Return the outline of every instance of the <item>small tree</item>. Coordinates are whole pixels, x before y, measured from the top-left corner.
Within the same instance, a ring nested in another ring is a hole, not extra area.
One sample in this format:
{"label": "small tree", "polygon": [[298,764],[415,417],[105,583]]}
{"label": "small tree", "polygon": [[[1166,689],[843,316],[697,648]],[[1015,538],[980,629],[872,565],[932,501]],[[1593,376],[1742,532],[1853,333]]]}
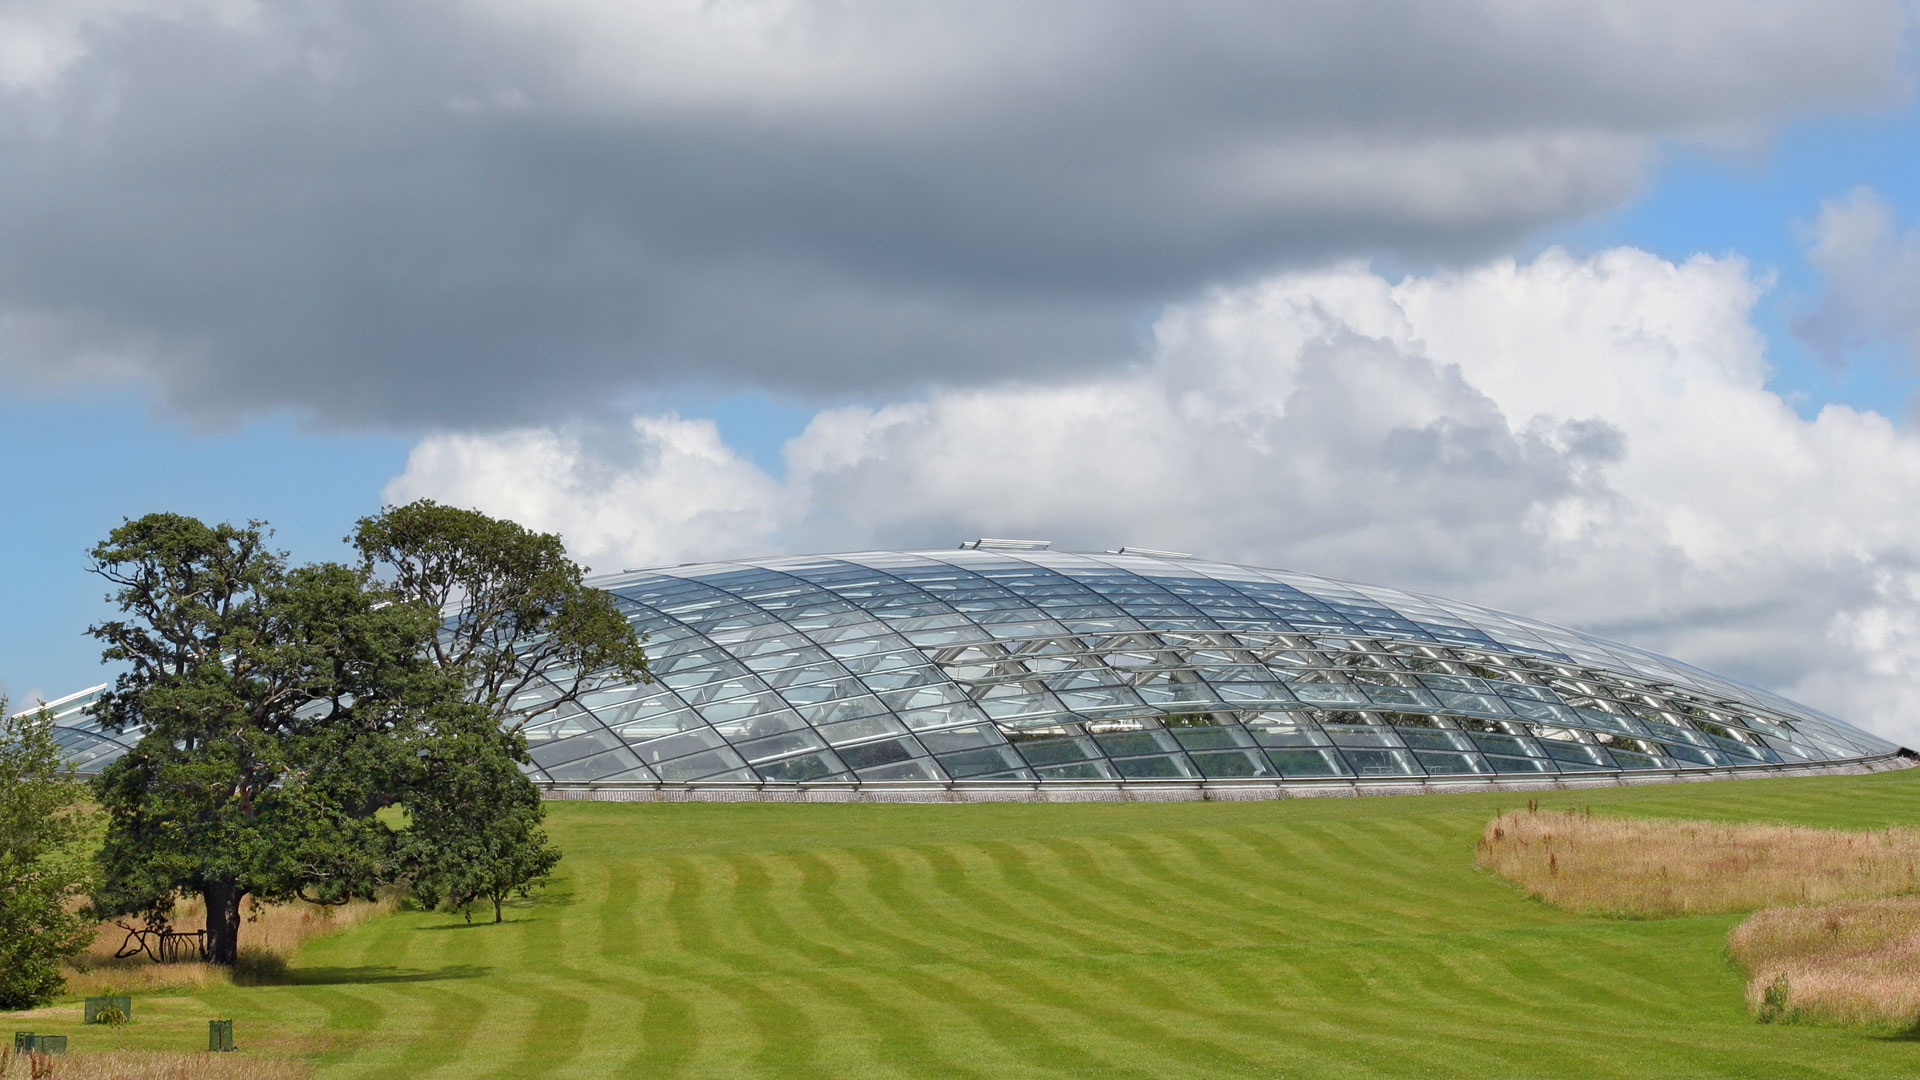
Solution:
{"label": "small tree", "polygon": [[539,794],[516,764],[525,757],[524,738],[518,732],[502,730],[483,709],[469,708],[462,719],[445,718],[421,758],[421,773],[406,802],[410,823],[403,833],[402,849],[408,864],[416,869],[412,894],[425,907],[461,910],[471,922],[471,905],[484,900],[492,903],[495,924],[503,920],[502,904],[511,895],[525,896],[545,879],[561,858],[542,828],[544,813]]}
{"label": "small tree", "polygon": [[422,499],[361,520],[351,540],[362,555],[362,569],[384,581],[397,602],[428,606],[443,613],[442,631],[427,645],[427,658],[465,688],[470,711],[457,722],[447,713],[437,722],[435,741],[421,750],[419,775],[406,802],[410,821],[404,846],[417,897],[430,908],[443,903],[462,908],[479,899],[492,900],[497,923],[506,896],[526,893],[549,873],[559,859],[540,827],[545,814],[537,790],[519,768],[529,761],[521,731],[528,720],[560,708],[607,681],[649,681],[643,647],[631,624],[607,593],[584,585],[584,569],[568,558],[558,536],[534,532],[512,522]]}
{"label": "small tree", "polygon": [[398,800],[421,720],[436,703],[460,698],[448,675],[420,657],[437,624],[437,613],[369,589],[364,572],[330,563],[288,569],[283,556],[269,549],[262,524],[210,526],[180,514],[154,514],[124,523],[93,549],[93,571],[117,586],[112,596],[127,617],[92,627],[90,633],[108,644],[103,657],[128,666],[94,711],[107,730],[142,733],[136,745],[99,775],[94,788],[110,819],[94,906],[105,914],[139,913],[163,925],[179,893],[198,893],[206,902],[208,957],[218,965],[236,962],[242,898],[271,903],[299,897],[326,904],[366,896],[395,877],[394,834],[374,813]]}
{"label": "small tree", "polygon": [[84,948],[92,938],[93,925],[76,903],[91,883],[88,846],[94,820],[81,803],[86,789],[74,779],[71,766],[62,767],[51,717],[44,709],[9,717],[6,699],[0,696],[0,1009],[28,1009],[52,999],[63,985],[59,962]]}

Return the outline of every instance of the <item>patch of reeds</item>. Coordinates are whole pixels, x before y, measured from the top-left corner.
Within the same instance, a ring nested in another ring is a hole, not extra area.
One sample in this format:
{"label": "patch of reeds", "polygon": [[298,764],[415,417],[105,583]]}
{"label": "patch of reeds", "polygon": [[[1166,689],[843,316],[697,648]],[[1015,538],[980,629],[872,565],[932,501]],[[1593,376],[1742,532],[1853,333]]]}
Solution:
{"label": "patch of reeds", "polygon": [[302,1061],[237,1054],[119,1050],[36,1056],[32,1063],[24,1056],[0,1051],[0,1077],[47,1080],[305,1080],[313,1069]]}
{"label": "patch of reeds", "polygon": [[1901,896],[1878,899],[1838,901],[1817,906],[1768,908],[1755,914],[1730,933],[1727,949],[1748,975],[1747,1001],[1757,1017],[1765,1022],[1806,1021],[1904,1029],[1920,1028],[1920,897]]}
{"label": "patch of reeds", "polygon": [[1476,863],[1514,882],[1543,901],[1573,912],[1633,918],[1730,913],[1781,905],[1800,906],[1920,892],[1920,830],[1897,828],[1868,832],[1750,823],[1724,823],[1594,816],[1589,811],[1542,811],[1533,806],[1501,815],[1488,824],[1478,842]]}
{"label": "patch of reeds", "polygon": [[[284,970],[294,951],[307,940],[341,930],[394,910],[397,897],[373,902],[355,901],[332,907],[297,902],[267,906],[248,912],[240,931],[240,952],[232,970],[194,960],[158,964],[145,955],[114,958],[128,937],[126,928],[112,921],[102,922],[91,945],[66,970],[66,993],[71,996],[137,995],[162,990],[190,990],[232,982],[244,984],[274,981]],[[170,922],[180,932],[204,928],[204,905],[198,898],[185,898],[175,905]],[[137,920],[128,919],[128,925],[140,925]]]}

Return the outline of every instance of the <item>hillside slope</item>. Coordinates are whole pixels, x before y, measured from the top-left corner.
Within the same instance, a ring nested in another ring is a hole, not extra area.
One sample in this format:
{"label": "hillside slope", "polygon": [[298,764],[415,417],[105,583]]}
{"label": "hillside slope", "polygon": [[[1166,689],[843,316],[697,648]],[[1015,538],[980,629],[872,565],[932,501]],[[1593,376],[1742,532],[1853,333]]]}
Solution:
{"label": "hillside slope", "polygon": [[[1472,866],[1475,836],[1494,811],[1524,802],[1521,796],[1429,796],[1234,804],[865,806],[553,804],[552,831],[568,855],[557,883],[501,927],[409,912],[308,945],[293,969],[298,985],[224,989],[150,1006],[128,1040],[153,1041],[206,1015],[231,1015],[256,1044],[319,1051],[322,1077],[1137,1077],[1920,1077],[1920,1054],[1909,1040],[1812,1027],[1755,1025],[1722,945],[1737,916],[1630,922],[1568,916],[1531,901]],[[1853,827],[1920,823],[1920,770],[1878,776],[1708,783],[1549,796],[1546,805],[1591,805],[1599,812],[1763,819]]]}

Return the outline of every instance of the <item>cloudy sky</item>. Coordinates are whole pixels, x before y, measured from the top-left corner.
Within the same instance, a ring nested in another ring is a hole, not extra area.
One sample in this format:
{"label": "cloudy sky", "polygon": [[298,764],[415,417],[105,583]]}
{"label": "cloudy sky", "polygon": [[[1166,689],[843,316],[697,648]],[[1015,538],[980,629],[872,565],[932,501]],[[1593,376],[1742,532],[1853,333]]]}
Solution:
{"label": "cloudy sky", "polygon": [[8,571],[0,577],[0,680],[20,700],[101,681],[86,625],[104,611],[83,551],[123,517],[158,509],[272,522],[296,557],[336,558],[353,519],[387,502],[429,495],[557,530],[597,570],[775,552],[948,545],[980,535],[1043,537],[1077,550],[1140,544],[1424,590],[1565,622],[1746,678],[1920,745],[1920,112],[1914,101],[1916,10],[1907,0],[1385,4],[1332,0],[934,4],[911,0],[541,0],[0,0],[0,493]]}

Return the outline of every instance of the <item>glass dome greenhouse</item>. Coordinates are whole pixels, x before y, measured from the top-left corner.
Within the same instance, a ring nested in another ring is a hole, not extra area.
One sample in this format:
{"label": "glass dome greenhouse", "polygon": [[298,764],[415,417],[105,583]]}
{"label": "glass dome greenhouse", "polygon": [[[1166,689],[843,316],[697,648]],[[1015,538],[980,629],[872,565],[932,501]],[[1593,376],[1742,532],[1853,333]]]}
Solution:
{"label": "glass dome greenhouse", "polygon": [[[527,727],[534,779],[549,785],[650,788],[821,785],[951,790],[1060,785],[1237,786],[1492,781],[1846,767],[1893,763],[1901,747],[1794,702],[1651,653],[1525,618],[1407,592],[1137,549],[1101,554],[1054,553],[1039,542],[978,541],[957,550],[782,557],[637,570],[596,578],[645,635],[655,682],[603,686]],[[85,719],[86,693],[54,705],[65,747],[86,772],[96,770],[124,748]]]}

